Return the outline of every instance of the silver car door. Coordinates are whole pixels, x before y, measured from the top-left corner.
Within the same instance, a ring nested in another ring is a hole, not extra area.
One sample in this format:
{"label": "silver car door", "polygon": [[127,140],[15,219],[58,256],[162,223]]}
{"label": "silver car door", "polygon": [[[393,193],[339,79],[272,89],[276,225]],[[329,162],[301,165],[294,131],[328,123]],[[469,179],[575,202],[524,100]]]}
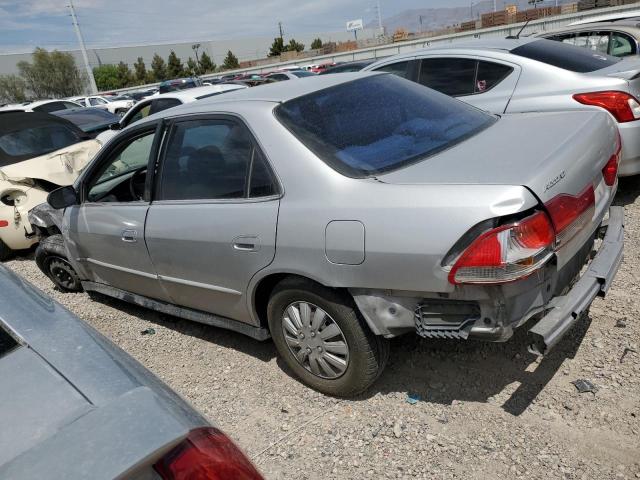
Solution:
{"label": "silver car door", "polygon": [[168,299],[160,286],[144,242],[144,226],[148,212],[150,190],[146,176],[149,161],[153,160],[160,134],[156,123],[134,130],[102,152],[83,177],[80,188],[80,204],[67,209],[63,226],[68,232],[68,248],[80,271],[82,278],[138,294],[162,300]]}
{"label": "silver car door", "polygon": [[463,101],[483,110],[497,114],[504,113],[513,94],[520,74],[520,67],[512,63],[485,58],[459,56],[451,57],[436,56],[422,58],[417,82]]}
{"label": "silver car door", "polygon": [[237,118],[217,116],[181,119],[173,124],[168,135],[153,202],[149,211],[145,232],[145,239],[161,283],[175,304],[243,321],[249,320],[246,295],[247,285],[254,274],[269,264],[274,259],[279,198],[279,190],[270,167],[246,125]]}

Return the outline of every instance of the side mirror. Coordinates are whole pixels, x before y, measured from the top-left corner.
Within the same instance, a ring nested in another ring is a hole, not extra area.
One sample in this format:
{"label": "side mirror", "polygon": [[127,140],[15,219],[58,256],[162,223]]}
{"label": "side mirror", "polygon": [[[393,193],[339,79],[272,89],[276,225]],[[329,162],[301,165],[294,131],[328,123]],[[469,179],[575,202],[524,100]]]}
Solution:
{"label": "side mirror", "polygon": [[57,189],[48,194],[47,202],[52,208],[57,209],[64,209],[71,206],[78,204],[78,195],[73,186],[66,186]]}
{"label": "side mirror", "polygon": [[114,131],[121,130],[122,127],[120,123],[118,122],[116,122],[109,125],[110,130],[116,130]]}

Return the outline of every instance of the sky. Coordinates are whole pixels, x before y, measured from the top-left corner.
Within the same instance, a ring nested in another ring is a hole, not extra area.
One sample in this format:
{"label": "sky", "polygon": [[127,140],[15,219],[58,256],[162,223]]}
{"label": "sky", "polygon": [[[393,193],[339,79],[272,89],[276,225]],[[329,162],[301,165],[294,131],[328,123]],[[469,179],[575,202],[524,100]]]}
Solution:
{"label": "sky", "polygon": [[[375,19],[376,0],[359,0],[346,2],[342,0],[243,0],[237,1],[202,0],[73,0],[87,47],[98,47],[152,43],[187,42],[198,40],[213,40],[277,35],[279,22],[283,23],[286,37],[299,33],[322,33],[343,30],[347,20],[363,18],[366,24]],[[0,53],[18,53],[31,51],[37,46],[63,50],[78,48],[68,6],[70,0],[0,0]],[[468,6],[470,0],[379,0],[383,17],[388,17],[411,8]]]}

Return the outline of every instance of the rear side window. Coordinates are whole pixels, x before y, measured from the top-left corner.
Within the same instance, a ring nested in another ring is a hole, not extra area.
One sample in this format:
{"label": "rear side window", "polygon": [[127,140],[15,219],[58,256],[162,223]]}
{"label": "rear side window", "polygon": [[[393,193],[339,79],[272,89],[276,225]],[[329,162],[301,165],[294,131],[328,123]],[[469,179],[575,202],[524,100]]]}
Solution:
{"label": "rear side window", "polygon": [[475,89],[474,93],[482,93],[491,89],[511,74],[513,68],[506,65],[491,62],[479,61],[475,83]]}
{"label": "rear side window", "polygon": [[346,176],[364,178],[398,169],[426,158],[461,142],[494,123],[496,118],[475,108],[417,84],[393,75],[379,75],[345,83],[309,94],[286,102],[276,108],[275,113],[280,122],[291,131],[298,140],[334,169]]}
{"label": "rear side window", "polygon": [[631,38],[626,35],[617,32],[613,32],[611,36],[610,45],[610,54],[617,57],[623,57],[631,55],[637,54],[635,42]]}
{"label": "rear side window", "polygon": [[51,124],[10,132],[0,136],[0,147],[7,155],[16,157],[28,156],[31,158],[45,154],[68,146],[79,142],[80,138],[71,130],[62,125],[56,124]]}
{"label": "rear side window", "polygon": [[586,73],[596,71],[613,65],[621,60],[603,53],[562,43],[544,39],[540,39],[529,43],[524,44],[510,51],[512,54],[527,58],[570,71],[581,73]]}
{"label": "rear side window", "polygon": [[383,66],[375,69],[375,71],[388,72],[399,76],[405,78],[407,77],[407,73],[409,62],[405,61],[401,62],[389,64]]}
{"label": "rear side window", "polygon": [[431,58],[422,60],[419,79],[419,83],[433,89],[450,96],[459,96],[470,95],[475,92],[475,81],[477,61],[472,59],[458,58]]}

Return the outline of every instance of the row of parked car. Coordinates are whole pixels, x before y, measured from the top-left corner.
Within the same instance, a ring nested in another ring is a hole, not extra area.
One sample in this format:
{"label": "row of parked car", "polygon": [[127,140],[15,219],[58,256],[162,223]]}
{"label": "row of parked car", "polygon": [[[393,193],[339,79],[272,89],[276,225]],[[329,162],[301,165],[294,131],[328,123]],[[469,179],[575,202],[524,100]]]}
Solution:
{"label": "row of parked car", "polygon": [[[624,60],[555,41],[529,38],[486,41],[420,50],[367,65],[364,72],[309,76],[302,81],[274,83],[253,88],[220,84],[216,93],[202,94],[195,88],[178,93],[181,104],[154,110],[154,96],[135,106],[103,139],[87,139],[62,119],[39,113],[8,113],[0,134],[1,202],[0,239],[18,238],[37,244],[36,263],[60,290],[96,292],[169,314],[242,333],[258,340],[272,339],[285,364],[303,383],[326,394],[350,398],[369,388],[383,372],[389,353],[389,338],[407,334],[436,338],[507,341],[519,327],[529,323],[530,351],[546,355],[577,322],[596,296],[606,294],[623,256],[624,210],[611,206],[621,174],[639,174],[638,134],[640,61],[635,57]],[[186,478],[163,473],[208,460],[194,452],[220,452],[198,444],[219,438],[197,415],[173,398],[168,409],[142,409],[150,418],[145,425],[177,419],[182,429],[170,430],[162,448],[153,431],[138,440],[144,446],[108,471],[111,478],[126,472],[159,473],[162,478]],[[16,344],[0,357],[0,365],[16,371],[17,352],[31,341],[54,354],[67,350],[87,355],[64,368],[78,368],[77,377],[60,370],[79,392],[92,391],[81,368],[95,356],[64,330],[53,335],[42,330],[72,323],[103,345],[104,338],[70,320],[42,323],[43,312],[33,307],[37,320],[16,309],[0,326]],[[115,415],[130,432],[139,428],[122,417],[120,402],[138,402],[137,386],[152,383],[146,371],[136,385],[104,397],[103,415]],[[31,464],[15,452],[0,460],[0,471],[17,472]],[[53,421],[52,431],[72,432],[79,409]],[[45,442],[26,433],[23,451],[41,451]],[[30,286],[6,273],[9,296]],[[28,158],[35,138],[49,141],[36,158]],[[156,384],[147,400],[173,397]],[[42,174],[48,165],[65,178]],[[113,431],[97,428],[109,444]],[[48,313],[65,317],[55,307],[47,306]],[[47,448],[60,448],[55,435]],[[50,346],[65,337],[64,347]]]}

